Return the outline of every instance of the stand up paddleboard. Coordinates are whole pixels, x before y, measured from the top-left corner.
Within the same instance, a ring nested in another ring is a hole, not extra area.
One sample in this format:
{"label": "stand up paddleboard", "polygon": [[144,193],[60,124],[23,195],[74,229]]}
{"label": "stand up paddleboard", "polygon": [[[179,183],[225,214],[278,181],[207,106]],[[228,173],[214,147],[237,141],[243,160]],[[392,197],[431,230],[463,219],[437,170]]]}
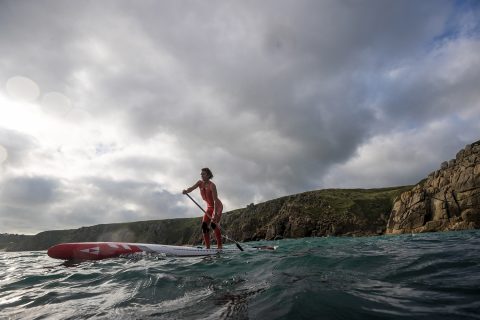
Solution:
{"label": "stand up paddleboard", "polygon": [[[233,248],[215,249],[210,249],[191,247],[154,244],[114,242],[81,242],[79,243],[66,243],[58,244],[49,248],[47,254],[52,258],[67,260],[97,260],[144,252],[169,256],[187,257],[196,256],[205,256],[214,255],[222,253],[238,253],[242,251]],[[274,247],[266,246],[248,248],[248,251],[269,250],[274,250]]]}

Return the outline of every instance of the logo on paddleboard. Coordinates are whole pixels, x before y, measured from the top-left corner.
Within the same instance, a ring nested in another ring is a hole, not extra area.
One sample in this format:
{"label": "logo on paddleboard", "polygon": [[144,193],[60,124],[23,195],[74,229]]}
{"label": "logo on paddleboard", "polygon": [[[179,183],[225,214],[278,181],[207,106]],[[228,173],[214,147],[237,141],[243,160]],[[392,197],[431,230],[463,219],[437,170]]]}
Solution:
{"label": "logo on paddleboard", "polygon": [[100,249],[98,246],[96,247],[85,249],[79,250],[82,252],[90,254],[98,255],[100,250]]}

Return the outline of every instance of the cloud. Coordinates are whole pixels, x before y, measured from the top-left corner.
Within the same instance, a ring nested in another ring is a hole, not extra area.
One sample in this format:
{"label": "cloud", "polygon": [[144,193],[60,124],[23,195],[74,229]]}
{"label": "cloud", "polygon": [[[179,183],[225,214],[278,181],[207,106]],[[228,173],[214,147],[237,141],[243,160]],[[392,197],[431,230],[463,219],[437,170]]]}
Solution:
{"label": "cloud", "polygon": [[[273,1],[207,2],[189,1],[185,3],[110,1],[78,3],[73,1],[3,1],[0,10],[0,83],[5,84],[0,90],[0,144],[8,157],[1,164],[0,188],[19,180],[38,188],[35,176],[52,181],[51,198],[45,201],[45,225],[74,227],[89,224],[199,215],[198,211],[179,191],[198,180],[200,168],[209,166],[214,172],[219,194],[227,210],[305,190],[333,187],[379,187],[415,183],[469,142],[478,140],[479,63],[479,8],[468,1],[402,1],[388,4],[380,0],[363,1]],[[14,212],[19,208],[11,194],[0,204]],[[27,229],[11,215],[6,231]],[[29,101],[19,101],[17,93],[30,88]],[[7,87],[17,83],[11,79],[22,80],[16,91]]]}
{"label": "cloud", "polygon": [[43,205],[55,200],[55,193],[58,186],[57,181],[41,177],[14,177],[16,178],[8,179],[3,183],[2,187],[1,202],[11,205],[15,205],[19,204],[22,206]]}
{"label": "cloud", "polygon": [[[425,127],[395,132],[388,135],[377,136],[359,147],[355,155],[345,162],[334,165],[323,178],[323,185],[334,185],[338,187],[371,188],[384,186],[405,185],[415,184],[432,172],[440,168],[441,162],[455,158],[457,152],[464,147],[462,137],[457,134],[458,127],[462,122],[444,120],[435,122],[431,122]],[[478,126],[463,122],[466,127],[478,128]],[[478,133],[473,130],[465,134],[472,136]]]}
{"label": "cloud", "polygon": [[29,153],[37,147],[37,141],[33,137],[21,133],[16,131],[5,129],[0,127],[0,145],[2,146],[5,153],[5,163],[0,163],[0,165],[19,167],[26,162],[29,156]]}
{"label": "cloud", "polygon": [[22,176],[20,177],[13,177],[3,178],[0,185],[0,207],[2,226],[6,231],[10,230],[28,232],[37,231],[52,225],[51,218],[48,214],[51,206],[61,199],[62,193],[58,181],[44,177],[28,177]]}

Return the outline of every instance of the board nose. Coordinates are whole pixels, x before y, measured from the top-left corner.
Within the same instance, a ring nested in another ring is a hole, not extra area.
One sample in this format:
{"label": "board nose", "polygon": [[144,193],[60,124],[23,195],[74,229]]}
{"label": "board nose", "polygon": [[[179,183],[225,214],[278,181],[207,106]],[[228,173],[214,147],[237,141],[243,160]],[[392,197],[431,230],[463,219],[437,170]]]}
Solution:
{"label": "board nose", "polygon": [[47,249],[47,253],[49,257],[57,259],[70,260],[74,259],[74,251],[69,248],[69,244],[67,243],[60,243],[62,244],[57,244]]}
{"label": "board nose", "polygon": [[59,259],[64,259],[62,253],[61,246],[57,245],[55,245],[47,249],[47,253],[49,257]]}

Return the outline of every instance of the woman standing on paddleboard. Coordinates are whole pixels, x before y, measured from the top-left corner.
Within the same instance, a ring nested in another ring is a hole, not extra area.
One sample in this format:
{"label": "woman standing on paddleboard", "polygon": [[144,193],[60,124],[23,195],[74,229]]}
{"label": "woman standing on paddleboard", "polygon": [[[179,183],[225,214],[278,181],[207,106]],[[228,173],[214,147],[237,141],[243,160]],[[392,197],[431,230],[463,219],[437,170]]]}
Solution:
{"label": "woman standing on paddleboard", "polygon": [[217,189],[215,184],[210,180],[213,178],[213,174],[209,168],[203,168],[201,171],[201,179],[190,188],[183,190],[183,194],[189,193],[199,187],[202,198],[207,204],[207,208],[202,220],[202,230],[205,243],[207,249],[210,249],[210,234],[209,223],[214,231],[217,243],[218,249],[222,249],[222,244],[221,231],[219,227],[220,221],[223,209],[223,205],[217,195]]}

